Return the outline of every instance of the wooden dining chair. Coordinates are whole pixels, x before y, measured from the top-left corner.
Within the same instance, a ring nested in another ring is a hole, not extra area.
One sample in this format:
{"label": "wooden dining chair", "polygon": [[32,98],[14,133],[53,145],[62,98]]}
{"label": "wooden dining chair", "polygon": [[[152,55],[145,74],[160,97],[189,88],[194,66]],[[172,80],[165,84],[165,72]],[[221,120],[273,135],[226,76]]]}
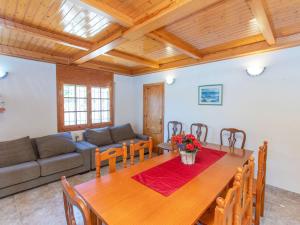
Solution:
{"label": "wooden dining chair", "polygon": [[134,156],[136,151],[139,151],[139,158],[140,162],[144,161],[144,160],[145,149],[148,149],[149,153],[149,158],[153,158],[152,157],[153,144],[152,137],[149,137],[149,140],[145,141],[140,141],[136,143],[135,143],[132,141],[131,140],[130,147],[130,161],[131,165],[134,165]]}
{"label": "wooden dining chair", "polygon": [[[200,141],[201,143],[201,137],[203,133],[203,138],[202,142],[206,142],[207,137],[208,129],[207,125],[200,123],[193,123],[192,125],[191,123],[190,129],[190,133],[193,134],[195,130],[195,135],[199,142]],[[203,131],[204,129],[204,133]]]}
{"label": "wooden dining chair", "polygon": [[228,140],[228,144],[230,148],[234,148],[236,144],[237,138],[237,134],[241,134],[242,136],[242,140],[240,148],[243,149],[244,149],[246,138],[246,133],[242,130],[241,130],[234,128],[223,128],[220,133],[220,137],[221,145],[223,145],[223,142],[224,134],[229,134]]}
{"label": "wooden dining chair", "polygon": [[252,190],[253,186],[254,168],[254,158],[255,157],[251,156],[247,164],[245,164],[243,168],[238,168],[238,172],[235,176],[234,184],[240,186],[237,196],[238,200],[237,213],[237,219],[236,224],[248,225],[252,225],[253,223],[252,217],[253,215],[253,203]]}
{"label": "wooden dining chair", "polygon": [[109,173],[115,172],[116,170],[116,163],[117,157],[118,157],[122,156],[123,160],[123,167],[125,168],[127,164],[127,148],[125,143],[123,143],[123,146],[119,148],[111,148],[105,151],[100,153],[99,149],[97,148],[95,152],[95,156],[96,172],[96,177],[100,177],[101,175],[100,169],[101,167],[101,162],[107,160],[108,160],[109,168]]}
{"label": "wooden dining chair", "polygon": [[[238,212],[238,194],[240,187],[240,183],[238,182],[233,182],[233,183],[232,187],[228,189],[226,193],[224,194],[225,198],[221,197],[218,197],[216,201],[216,205],[214,211],[210,209],[203,215],[199,221],[202,225],[240,225],[236,223]],[[235,179],[240,179],[237,177],[235,177]]]}
{"label": "wooden dining chair", "polygon": [[259,147],[258,160],[258,168],[257,177],[256,181],[254,178],[253,187],[253,196],[255,200],[255,205],[254,203],[255,209],[255,225],[259,225],[260,223],[260,217],[264,217],[264,208],[265,196],[266,176],[266,163],[267,159],[268,143],[266,140],[263,145]]}
{"label": "wooden dining chair", "polygon": [[177,121],[169,121],[168,124],[168,142],[169,142],[172,136],[177,135],[182,133],[182,130],[183,126],[181,122]]}
{"label": "wooden dining chair", "polygon": [[62,177],[61,178],[61,182],[63,190],[63,197],[65,213],[67,224],[68,225],[76,225],[76,220],[74,214],[74,207],[77,207],[81,213],[83,219],[84,225],[92,225],[92,219],[89,208],[88,208],[86,203],[83,199],[76,191],[67,181],[65,176],[64,176]]}

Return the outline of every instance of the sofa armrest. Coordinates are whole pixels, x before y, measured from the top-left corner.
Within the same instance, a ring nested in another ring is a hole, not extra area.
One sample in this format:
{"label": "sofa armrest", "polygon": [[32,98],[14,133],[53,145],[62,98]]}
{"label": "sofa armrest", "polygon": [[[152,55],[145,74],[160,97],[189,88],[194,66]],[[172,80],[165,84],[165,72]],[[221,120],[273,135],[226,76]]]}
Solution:
{"label": "sofa armrest", "polygon": [[98,147],[97,146],[84,141],[80,141],[75,143],[76,147],[76,152],[80,153],[82,156],[84,160],[84,168],[85,166],[87,170],[90,170],[91,168],[91,154],[92,150],[93,150]]}
{"label": "sofa armrest", "polygon": [[149,140],[149,136],[147,135],[140,134],[136,134],[136,138],[139,139],[146,141]]}

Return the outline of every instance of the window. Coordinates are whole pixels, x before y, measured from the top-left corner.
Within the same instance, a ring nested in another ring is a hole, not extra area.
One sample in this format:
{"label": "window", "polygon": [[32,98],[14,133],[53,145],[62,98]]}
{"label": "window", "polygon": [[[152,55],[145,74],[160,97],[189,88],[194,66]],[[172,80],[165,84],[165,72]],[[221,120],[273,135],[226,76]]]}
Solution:
{"label": "window", "polygon": [[86,86],[76,85],[72,85],[66,84],[68,85],[64,85],[64,126],[88,124],[87,123],[87,88]]}
{"label": "window", "polygon": [[92,109],[92,122],[93,124],[98,123],[103,123],[110,122],[110,99],[109,88],[93,87],[91,89]]}
{"label": "window", "polygon": [[98,126],[102,124],[106,124],[111,123],[111,98],[110,87],[100,87],[83,85],[69,84],[63,84],[63,124],[64,130],[69,130],[89,127]]}

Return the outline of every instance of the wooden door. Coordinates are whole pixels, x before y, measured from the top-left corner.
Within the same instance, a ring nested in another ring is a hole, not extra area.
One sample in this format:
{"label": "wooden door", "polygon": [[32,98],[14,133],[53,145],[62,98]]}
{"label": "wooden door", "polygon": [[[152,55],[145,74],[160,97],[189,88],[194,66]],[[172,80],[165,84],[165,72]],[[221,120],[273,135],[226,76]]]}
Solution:
{"label": "wooden door", "polygon": [[144,134],[151,136],[153,138],[153,142],[154,150],[157,150],[156,145],[163,142],[164,140],[164,83],[156,83],[154,84],[148,84],[144,85],[143,90],[144,101],[143,120],[143,130]]}

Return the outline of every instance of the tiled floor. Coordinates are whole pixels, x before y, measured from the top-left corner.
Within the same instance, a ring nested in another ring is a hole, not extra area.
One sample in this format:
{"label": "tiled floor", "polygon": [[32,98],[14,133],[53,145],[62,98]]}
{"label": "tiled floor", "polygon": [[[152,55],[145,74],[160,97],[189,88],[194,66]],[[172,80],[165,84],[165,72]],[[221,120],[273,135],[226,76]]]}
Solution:
{"label": "tiled floor", "polygon": [[[46,185],[27,191],[2,199],[0,199],[0,225],[66,225],[61,191],[60,182],[55,182],[50,184]],[[282,190],[272,187],[267,187],[266,200],[266,207],[265,216],[262,220],[262,225],[300,225],[300,195]],[[67,179],[74,185],[87,181],[95,177],[95,172],[90,172],[85,174],[72,177]],[[107,173],[107,167],[103,169],[103,174]]]}

